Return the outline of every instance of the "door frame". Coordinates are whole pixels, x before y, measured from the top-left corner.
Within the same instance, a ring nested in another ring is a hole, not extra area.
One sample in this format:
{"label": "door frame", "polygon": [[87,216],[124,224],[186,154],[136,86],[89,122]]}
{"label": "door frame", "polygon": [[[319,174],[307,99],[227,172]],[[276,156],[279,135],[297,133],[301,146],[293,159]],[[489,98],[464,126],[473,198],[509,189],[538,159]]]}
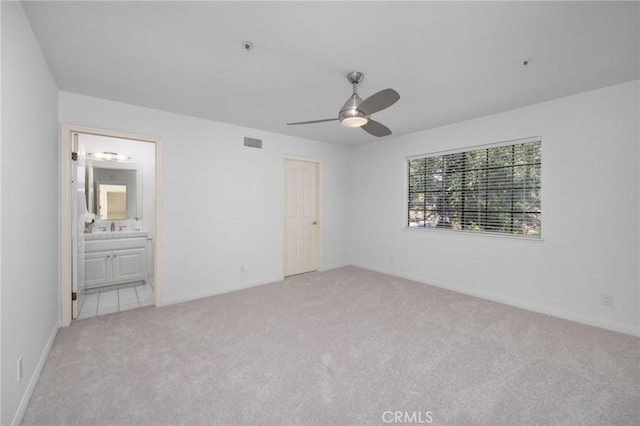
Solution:
{"label": "door frame", "polygon": [[312,163],[316,164],[316,201],[317,219],[318,223],[317,230],[318,233],[316,237],[317,265],[319,271],[323,271],[322,264],[323,230],[324,226],[323,215],[323,161],[318,159],[305,157],[293,156],[285,156],[283,157],[282,170],[282,239],[282,261],[281,265],[282,269],[281,277],[285,278],[287,241],[286,234],[286,167],[287,161],[298,161]]}
{"label": "door frame", "polygon": [[162,306],[162,271],[159,260],[162,252],[162,240],[161,235],[163,228],[162,224],[161,199],[161,146],[159,138],[150,136],[103,129],[66,123],[61,123],[60,174],[60,224],[60,283],[59,287],[60,309],[60,323],[61,327],[70,326],[72,319],[72,305],[71,301],[72,283],[72,244],[71,233],[72,229],[71,192],[71,171],[72,133],[81,133],[155,143],[155,197],[154,204],[155,210],[154,261],[154,306]]}

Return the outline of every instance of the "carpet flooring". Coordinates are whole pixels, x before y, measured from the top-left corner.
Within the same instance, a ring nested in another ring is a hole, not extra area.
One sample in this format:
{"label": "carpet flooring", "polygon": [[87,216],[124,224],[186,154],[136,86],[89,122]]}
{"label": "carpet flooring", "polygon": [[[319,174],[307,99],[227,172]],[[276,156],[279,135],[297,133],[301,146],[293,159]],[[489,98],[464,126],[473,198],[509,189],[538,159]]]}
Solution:
{"label": "carpet flooring", "polygon": [[493,425],[637,425],[640,420],[640,339],[353,267],[295,276],[276,283],[161,308],[150,307],[76,321],[60,330],[24,418],[22,425],[359,425],[380,424]]}

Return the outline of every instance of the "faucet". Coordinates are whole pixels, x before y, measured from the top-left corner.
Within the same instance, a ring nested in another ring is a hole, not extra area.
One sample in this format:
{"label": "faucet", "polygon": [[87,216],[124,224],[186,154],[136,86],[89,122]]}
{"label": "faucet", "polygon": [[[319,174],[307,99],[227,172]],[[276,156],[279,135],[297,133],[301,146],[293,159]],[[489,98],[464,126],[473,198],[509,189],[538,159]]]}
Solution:
{"label": "faucet", "polygon": [[112,232],[115,231],[115,226],[114,222],[112,222],[110,228],[110,229]]}

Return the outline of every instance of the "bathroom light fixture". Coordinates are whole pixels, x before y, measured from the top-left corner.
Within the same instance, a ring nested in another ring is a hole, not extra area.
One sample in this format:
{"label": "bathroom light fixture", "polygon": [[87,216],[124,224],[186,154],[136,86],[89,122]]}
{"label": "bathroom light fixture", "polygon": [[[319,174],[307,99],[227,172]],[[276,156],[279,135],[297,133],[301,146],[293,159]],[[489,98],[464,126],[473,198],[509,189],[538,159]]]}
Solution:
{"label": "bathroom light fixture", "polygon": [[88,156],[102,160],[111,161],[121,161],[126,160],[131,158],[127,156],[127,155],[115,153],[116,152],[100,152],[96,153],[89,153]]}

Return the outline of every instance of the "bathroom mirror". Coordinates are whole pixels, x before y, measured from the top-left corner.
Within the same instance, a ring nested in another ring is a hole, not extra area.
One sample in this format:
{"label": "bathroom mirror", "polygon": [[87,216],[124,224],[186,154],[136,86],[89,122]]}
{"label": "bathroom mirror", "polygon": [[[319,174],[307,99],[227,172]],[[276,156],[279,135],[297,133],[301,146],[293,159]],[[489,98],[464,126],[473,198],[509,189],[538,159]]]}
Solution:
{"label": "bathroom mirror", "polygon": [[142,218],[142,203],[141,166],[136,163],[124,163],[109,161],[89,160],[86,166],[86,186],[85,190],[88,210],[96,215],[96,220],[114,220]]}

